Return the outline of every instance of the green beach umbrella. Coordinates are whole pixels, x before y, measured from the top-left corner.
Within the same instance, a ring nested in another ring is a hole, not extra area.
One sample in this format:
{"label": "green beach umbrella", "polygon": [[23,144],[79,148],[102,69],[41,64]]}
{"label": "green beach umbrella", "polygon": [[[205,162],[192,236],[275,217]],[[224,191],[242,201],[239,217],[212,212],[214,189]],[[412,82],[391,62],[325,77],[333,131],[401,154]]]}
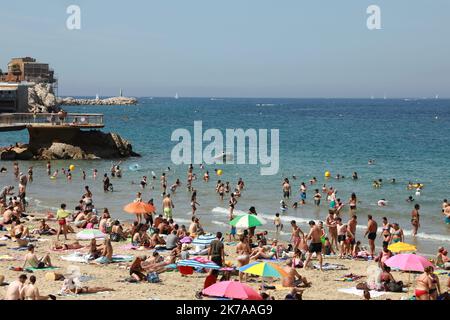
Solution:
{"label": "green beach umbrella", "polygon": [[230,225],[234,226],[237,228],[244,228],[244,229],[252,227],[260,226],[266,223],[267,222],[263,219],[255,215],[251,214],[246,214],[235,217],[230,223]]}

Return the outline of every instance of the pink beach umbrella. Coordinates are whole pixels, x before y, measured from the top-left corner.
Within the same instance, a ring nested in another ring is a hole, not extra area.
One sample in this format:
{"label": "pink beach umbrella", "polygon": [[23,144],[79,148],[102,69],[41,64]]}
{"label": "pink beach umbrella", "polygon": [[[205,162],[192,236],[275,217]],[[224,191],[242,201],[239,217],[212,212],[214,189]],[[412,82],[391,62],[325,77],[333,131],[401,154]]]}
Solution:
{"label": "pink beach umbrella", "polygon": [[425,268],[429,266],[433,267],[432,263],[425,258],[419,255],[413,254],[398,254],[385,261],[386,266],[397,268],[403,271],[414,271],[423,272]]}
{"label": "pink beach umbrella", "polygon": [[262,300],[261,296],[257,293],[254,289],[247,285],[238,281],[223,281],[212,285],[202,291],[204,295],[218,297],[224,297],[233,299],[246,300]]}

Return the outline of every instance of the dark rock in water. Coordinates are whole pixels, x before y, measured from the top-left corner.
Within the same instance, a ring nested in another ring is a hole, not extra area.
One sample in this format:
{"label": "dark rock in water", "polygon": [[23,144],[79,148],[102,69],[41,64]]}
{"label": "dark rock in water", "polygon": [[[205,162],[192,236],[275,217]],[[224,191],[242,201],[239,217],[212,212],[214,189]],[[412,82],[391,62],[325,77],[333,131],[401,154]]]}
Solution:
{"label": "dark rock in water", "polygon": [[74,129],[49,130],[43,129],[30,128],[30,144],[17,147],[12,147],[0,149],[0,160],[47,160],[66,159],[81,160],[110,159],[141,156],[132,150],[132,144],[115,133],[105,133],[97,130],[85,131]]}

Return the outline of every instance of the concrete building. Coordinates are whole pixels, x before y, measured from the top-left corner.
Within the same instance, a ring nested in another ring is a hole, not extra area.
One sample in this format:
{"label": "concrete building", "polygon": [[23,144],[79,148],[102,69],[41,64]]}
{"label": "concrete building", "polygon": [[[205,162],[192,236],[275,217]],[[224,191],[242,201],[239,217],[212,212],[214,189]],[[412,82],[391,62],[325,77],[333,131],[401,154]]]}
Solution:
{"label": "concrete building", "polygon": [[28,112],[28,89],[31,84],[23,83],[10,83],[0,82],[0,113],[8,113],[13,112],[24,113]]}
{"label": "concrete building", "polygon": [[11,82],[19,82],[24,81],[40,83],[53,83],[56,81],[54,77],[54,71],[49,68],[49,64],[45,63],[40,63],[36,61],[36,59],[29,57],[24,57],[22,58],[13,58],[8,64],[8,72],[0,76],[0,81]]}

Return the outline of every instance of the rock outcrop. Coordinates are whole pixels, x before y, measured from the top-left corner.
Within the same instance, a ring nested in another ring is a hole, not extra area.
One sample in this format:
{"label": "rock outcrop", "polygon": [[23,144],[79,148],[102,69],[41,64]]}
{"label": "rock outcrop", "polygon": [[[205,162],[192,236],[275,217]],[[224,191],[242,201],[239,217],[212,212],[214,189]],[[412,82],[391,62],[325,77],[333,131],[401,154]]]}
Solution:
{"label": "rock outcrop", "polygon": [[58,102],[56,97],[50,84],[42,83],[38,83],[33,86],[28,88],[28,103],[30,112],[41,113],[49,113],[53,111],[56,112],[60,110]]}
{"label": "rock outcrop", "polygon": [[70,97],[65,97],[67,98],[58,99],[58,104],[63,105],[133,105],[137,104],[138,100],[136,98],[128,97],[114,97],[103,99],[78,99]]}
{"label": "rock outcrop", "polygon": [[30,143],[26,145],[22,144],[6,148],[0,149],[0,160],[49,160],[66,159],[83,160],[106,159],[111,159],[141,156],[133,151],[131,143],[115,133],[105,133],[96,130],[86,131],[77,130],[72,135],[67,135],[67,139],[42,139],[46,132],[39,132],[40,139],[33,139],[30,131]]}

